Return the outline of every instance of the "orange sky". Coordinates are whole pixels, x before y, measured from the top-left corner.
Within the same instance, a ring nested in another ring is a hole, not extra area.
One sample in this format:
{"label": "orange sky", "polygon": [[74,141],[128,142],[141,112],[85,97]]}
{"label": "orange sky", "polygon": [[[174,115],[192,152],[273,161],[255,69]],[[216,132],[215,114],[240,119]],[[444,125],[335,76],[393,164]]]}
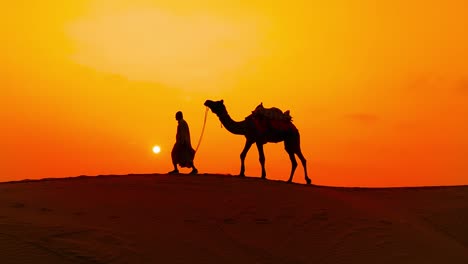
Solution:
{"label": "orange sky", "polygon": [[[72,1],[32,0],[5,3],[0,18],[0,81],[1,87],[0,112],[1,130],[0,181],[34,178],[101,174],[162,173],[171,170],[170,151],[175,139],[176,123],[174,113],[182,109],[191,129],[193,146],[198,142],[205,112],[203,101],[223,99],[232,117],[241,120],[261,102],[267,107],[275,106],[290,111],[301,134],[303,152],[307,159],[312,180],[317,184],[347,186],[402,186],[468,184],[468,35],[467,2],[459,0],[435,1],[349,1],[339,0],[317,1],[272,1],[268,0],[232,1],[188,1],[100,0]],[[223,128],[214,114],[209,113],[205,135],[195,160],[200,172],[235,174],[239,172],[239,156],[244,143],[244,137],[232,135]],[[266,144],[265,149],[268,178],[287,180],[291,164],[282,144]],[[260,176],[257,150],[252,148],[246,159],[247,175]],[[298,167],[295,182],[304,183],[302,167]],[[158,155],[151,153],[152,145],[160,145],[163,151]]]}

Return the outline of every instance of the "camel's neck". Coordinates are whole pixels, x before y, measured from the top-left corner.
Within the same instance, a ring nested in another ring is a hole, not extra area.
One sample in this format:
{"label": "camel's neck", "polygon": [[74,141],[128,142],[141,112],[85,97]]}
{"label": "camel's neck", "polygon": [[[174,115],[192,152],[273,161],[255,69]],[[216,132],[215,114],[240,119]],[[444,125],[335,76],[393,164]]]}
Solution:
{"label": "camel's neck", "polygon": [[218,116],[221,122],[226,129],[230,132],[234,134],[241,135],[245,135],[246,133],[246,121],[242,121],[238,122],[233,120],[226,111],[224,111],[220,113],[219,112]]}

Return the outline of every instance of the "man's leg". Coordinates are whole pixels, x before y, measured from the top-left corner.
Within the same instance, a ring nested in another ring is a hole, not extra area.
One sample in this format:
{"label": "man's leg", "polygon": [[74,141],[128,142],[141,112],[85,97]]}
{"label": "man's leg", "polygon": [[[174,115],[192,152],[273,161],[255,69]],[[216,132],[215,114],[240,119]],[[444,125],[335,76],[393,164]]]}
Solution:
{"label": "man's leg", "polygon": [[169,174],[175,174],[179,173],[177,166],[177,163],[175,157],[174,148],[171,153],[172,162],[173,164],[174,170],[169,172]]}
{"label": "man's leg", "polygon": [[195,166],[193,162],[191,162],[191,166],[192,170],[190,173],[191,174],[197,174],[198,172],[198,171]]}
{"label": "man's leg", "polygon": [[179,173],[179,170],[177,168],[177,164],[173,163],[174,167],[174,170],[169,172],[169,174],[175,174]]}
{"label": "man's leg", "polygon": [[177,165],[174,165],[174,170],[167,173],[170,174],[178,174],[179,172],[178,168],[177,170]]}

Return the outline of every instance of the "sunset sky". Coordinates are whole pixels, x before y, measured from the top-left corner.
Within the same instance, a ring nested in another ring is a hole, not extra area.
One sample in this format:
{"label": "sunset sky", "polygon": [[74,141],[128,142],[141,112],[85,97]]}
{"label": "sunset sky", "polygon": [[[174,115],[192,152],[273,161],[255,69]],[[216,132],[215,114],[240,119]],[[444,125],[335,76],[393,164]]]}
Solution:
{"label": "sunset sky", "polygon": [[[223,100],[231,116],[241,121],[262,101],[264,106],[289,110],[301,134],[302,146],[312,181],[317,184],[343,186],[408,186],[468,184],[468,20],[466,13],[468,2],[460,0],[436,1],[432,0],[356,1],[335,0],[317,1],[226,0],[222,1],[92,0],[73,1],[32,0],[3,2],[0,20],[0,120],[1,124],[0,181],[34,178],[105,174],[164,173],[172,170],[170,152],[175,140],[176,127],[175,112],[181,109],[190,127],[194,148],[200,136],[205,111],[204,100]],[[205,133],[195,160],[200,173],[239,174],[239,157],[245,138],[231,134],[223,128],[215,115],[209,112]],[[270,179],[288,180],[290,162],[282,143],[265,145],[267,173]],[[246,175],[259,176],[261,171],[255,146],[246,157]],[[304,183],[303,171],[299,165],[294,181]],[[152,152],[153,145],[161,145],[161,153],[157,155]]]}

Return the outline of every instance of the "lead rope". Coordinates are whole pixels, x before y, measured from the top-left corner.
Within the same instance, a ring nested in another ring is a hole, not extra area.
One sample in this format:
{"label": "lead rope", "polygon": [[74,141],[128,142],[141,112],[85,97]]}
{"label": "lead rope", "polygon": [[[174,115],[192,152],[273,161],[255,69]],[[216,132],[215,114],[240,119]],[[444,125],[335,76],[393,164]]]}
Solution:
{"label": "lead rope", "polygon": [[209,108],[207,106],[206,109],[205,113],[203,126],[201,134],[197,145],[195,150],[195,154],[197,152],[201,142],[204,132],[206,124],[208,111]]}

